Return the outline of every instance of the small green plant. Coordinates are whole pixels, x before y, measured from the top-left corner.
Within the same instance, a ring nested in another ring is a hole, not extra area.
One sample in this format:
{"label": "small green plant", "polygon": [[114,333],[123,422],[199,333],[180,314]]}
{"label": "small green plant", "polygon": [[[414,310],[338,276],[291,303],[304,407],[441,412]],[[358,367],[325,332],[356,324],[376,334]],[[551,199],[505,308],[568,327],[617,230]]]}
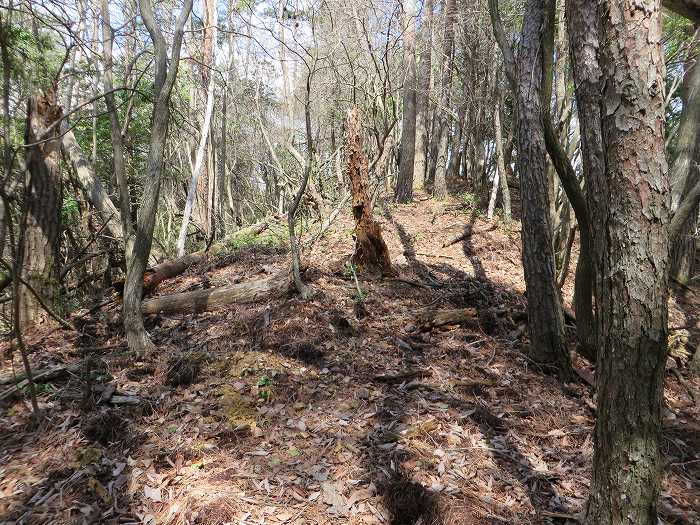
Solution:
{"label": "small green plant", "polygon": [[478,196],[473,193],[469,192],[464,192],[458,197],[463,206],[468,209],[472,209],[476,207],[479,201]]}
{"label": "small green plant", "polygon": [[357,277],[355,265],[350,262],[347,262],[343,272],[347,271],[349,274],[348,278],[352,277],[354,280],[356,288],[356,293],[353,294],[353,299],[354,301],[362,303],[366,300],[367,294],[360,286],[359,281]]}
{"label": "small green plant", "polygon": [[72,196],[68,195],[69,196],[64,196],[61,209],[61,220],[64,225],[68,225],[75,224],[80,213],[78,201]]}

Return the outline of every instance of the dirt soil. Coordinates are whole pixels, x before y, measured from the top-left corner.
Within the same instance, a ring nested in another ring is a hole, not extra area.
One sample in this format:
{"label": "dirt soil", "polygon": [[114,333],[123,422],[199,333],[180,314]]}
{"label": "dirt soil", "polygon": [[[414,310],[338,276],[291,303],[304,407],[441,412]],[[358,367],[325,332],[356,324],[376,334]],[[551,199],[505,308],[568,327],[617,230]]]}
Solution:
{"label": "dirt soil", "polygon": [[[527,358],[519,222],[493,226],[455,198],[444,204],[425,199],[408,206],[392,206],[377,214],[398,276],[388,280],[353,274],[343,263],[353,252],[351,215],[342,215],[305,258],[309,266],[304,277],[317,293],[309,303],[292,296],[263,303],[230,306],[214,312],[150,317],[146,324],[159,352],[140,360],[126,351],[116,303],[73,321],[81,327],[79,333],[42,327],[27,337],[35,370],[63,364],[70,368],[40,386],[40,403],[49,421],[36,432],[30,428],[28,400],[15,395],[0,404],[0,523],[316,524],[573,524],[586,499],[593,455],[594,390],[585,380],[567,385]],[[677,352],[665,381],[664,472],[661,508],[665,523],[700,523],[700,427],[695,399],[700,396],[700,382],[686,368],[687,355]],[[289,265],[284,247],[257,246],[215,259],[161,285],[158,295],[254,279]],[[674,349],[697,339],[697,299],[695,290],[681,286],[673,294],[671,324]],[[474,322],[425,329],[421,323],[427,310],[475,308]],[[0,377],[21,369],[19,356],[5,351]],[[479,232],[445,249],[441,246],[469,226]],[[593,372],[584,360],[575,357],[576,366],[589,381]],[[570,305],[573,279],[571,274],[562,292]],[[576,331],[569,325],[572,351]]]}

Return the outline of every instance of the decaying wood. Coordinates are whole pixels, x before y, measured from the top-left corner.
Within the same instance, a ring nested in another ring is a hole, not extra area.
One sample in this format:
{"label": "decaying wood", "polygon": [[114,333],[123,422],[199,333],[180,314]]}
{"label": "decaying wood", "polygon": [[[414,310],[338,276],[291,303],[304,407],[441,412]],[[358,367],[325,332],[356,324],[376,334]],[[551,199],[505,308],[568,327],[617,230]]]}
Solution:
{"label": "decaying wood", "polygon": [[264,219],[264,220],[240,230],[236,232],[222,241],[213,245],[206,249],[182,256],[172,260],[162,262],[148,270],[144,277],[144,295],[153,292],[161,282],[179,275],[186,271],[189,267],[202,261],[210,256],[214,256],[224,251],[231,242],[248,235],[259,235],[269,227],[270,223],[270,219]]}
{"label": "decaying wood", "polygon": [[368,191],[368,159],[363,150],[358,108],[353,108],[348,113],[346,125],[347,134],[346,141],[346,161],[347,177],[350,182],[352,197],[352,209],[356,225],[355,233],[356,237],[356,249],[351,261],[363,270],[376,271],[384,275],[394,275],[387,246],[383,239],[380,225],[372,217],[371,200]]}
{"label": "decaying wood", "polygon": [[442,248],[445,248],[464,240],[470,237],[475,234],[482,234],[490,231],[494,231],[498,226],[498,220],[492,224],[485,228],[479,229],[475,229],[469,225],[464,232],[457,236],[445,242],[442,246]]}
{"label": "decaying wood", "polygon": [[[170,260],[165,261],[150,268],[144,273],[143,292],[144,296],[154,292],[158,285],[164,281],[175,277],[185,272],[188,268],[205,260],[211,256],[215,256],[226,251],[231,242],[249,235],[259,235],[268,228],[273,219],[265,219],[255,224],[241,229],[217,243],[216,243],[205,249]],[[124,282],[116,280],[113,284],[118,293],[122,295]]]}
{"label": "decaying wood", "polygon": [[425,330],[429,330],[438,327],[453,324],[464,324],[478,329],[479,323],[479,318],[475,308],[465,308],[463,309],[437,310],[432,310],[422,313],[418,317],[418,323],[421,328]]}
{"label": "decaying wood", "polygon": [[[34,373],[32,376],[34,383],[41,383],[56,379],[69,374],[78,372],[80,368],[80,364],[76,364],[72,365],[60,365],[49,367]],[[28,386],[29,382],[26,378],[15,385],[5,390],[0,393],[0,401],[10,398],[16,395],[22,390]],[[7,382],[7,378],[3,377],[0,381],[0,384]],[[25,376],[18,374],[17,378]]]}
{"label": "decaying wood", "polygon": [[150,299],[142,302],[141,309],[143,314],[171,313],[184,312],[194,313],[212,310],[217,307],[229,304],[254,302],[264,298],[283,296],[295,288],[289,271],[285,270],[269,277],[228,286],[179,293]]}

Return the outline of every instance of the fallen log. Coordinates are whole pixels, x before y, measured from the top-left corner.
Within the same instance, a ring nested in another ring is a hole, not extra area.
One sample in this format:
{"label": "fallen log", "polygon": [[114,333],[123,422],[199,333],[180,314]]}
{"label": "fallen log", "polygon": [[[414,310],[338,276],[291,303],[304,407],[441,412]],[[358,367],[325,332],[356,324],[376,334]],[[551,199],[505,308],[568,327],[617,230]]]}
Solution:
{"label": "fallen log", "polygon": [[[80,368],[80,364],[74,364],[72,365],[60,365],[54,366],[38,371],[33,374],[33,383],[44,383],[61,377],[68,374],[78,372]],[[15,385],[5,390],[0,393],[0,401],[2,401],[12,397],[18,393],[29,385],[29,381],[25,379]]]}
{"label": "fallen log", "polygon": [[469,225],[463,233],[445,242],[442,246],[442,248],[445,248],[464,240],[470,237],[475,234],[482,234],[491,231],[495,230],[498,226],[498,222],[496,221],[489,226],[485,228],[475,229]]}
{"label": "fallen log", "polygon": [[442,326],[453,324],[464,324],[475,329],[479,327],[479,318],[475,308],[465,308],[463,309],[439,310],[432,310],[422,313],[418,317],[418,325],[424,330],[428,330]]}
{"label": "fallen log", "polygon": [[173,313],[184,312],[195,313],[212,310],[217,307],[229,304],[254,302],[266,298],[283,296],[295,288],[289,270],[284,270],[269,277],[223,287],[212,288],[174,294],[150,299],[142,302],[141,309],[143,314]]}
{"label": "fallen log", "polygon": [[[271,223],[272,219],[265,219],[257,223],[237,231],[219,242],[214,244],[208,248],[170,260],[162,262],[146,270],[144,275],[143,292],[144,296],[153,292],[159,284],[166,280],[173,278],[183,273],[190,267],[203,261],[208,257],[217,255],[225,251],[231,242],[249,235],[258,235],[267,229]],[[121,279],[112,283],[119,295],[123,294],[124,281]]]}
{"label": "fallen log", "polygon": [[231,242],[249,235],[259,235],[269,227],[271,219],[265,219],[257,223],[237,231],[218,243],[214,244],[207,249],[202,250],[171,260],[163,262],[149,269],[144,276],[144,295],[153,292],[158,285],[165,280],[178,276],[184,272],[193,265],[205,260],[209,256],[216,255],[224,251]]}

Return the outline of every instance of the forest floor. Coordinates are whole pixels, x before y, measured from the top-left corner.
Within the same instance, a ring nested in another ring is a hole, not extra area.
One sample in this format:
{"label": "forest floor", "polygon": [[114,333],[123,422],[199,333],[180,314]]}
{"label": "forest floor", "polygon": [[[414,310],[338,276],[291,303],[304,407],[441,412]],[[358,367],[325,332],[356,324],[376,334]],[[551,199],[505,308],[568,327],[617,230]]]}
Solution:
{"label": "forest floor", "polygon": [[[411,205],[375,210],[399,276],[394,279],[355,279],[342,263],[353,253],[352,218],[343,214],[306,257],[305,279],[317,293],[308,303],[297,296],[223,308],[212,313],[151,316],[146,324],[159,352],[140,361],[126,351],[116,303],[82,321],[80,333],[41,328],[27,338],[34,367],[68,366],[71,373],[40,385],[40,403],[49,420],[40,431],[30,431],[28,401],[15,397],[0,404],[0,522],[24,523],[381,524],[399,525],[573,523],[585,502],[591,470],[595,409],[594,390],[587,381],[565,384],[526,357],[525,303],[518,222],[491,224],[457,198],[441,204],[427,198]],[[668,362],[680,372],[666,374],[663,446],[665,464],[661,505],[665,523],[700,523],[700,419],[690,393],[700,397],[700,384],[679,361]],[[160,285],[158,295],[253,279],[289,265],[287,250],[276,245],[254,245],[210,261]],[[683,286],[673,292],[671,326],[691,326],[691,337],[697,336],[698,291]],[[421,323],[427,310],[476,308],[476,322],[424,330]],[[470,224],[477,234],[444,249],[443,242],[463,232]],[[576,367],[589,382],[593,372],[585,361],[575,357]],[[0,375],[21,366],[5,355]],[[570,304],[573,276],[569,276],[563,293]],[[85,356],[90,356],[90,383],[86,389]]]}

